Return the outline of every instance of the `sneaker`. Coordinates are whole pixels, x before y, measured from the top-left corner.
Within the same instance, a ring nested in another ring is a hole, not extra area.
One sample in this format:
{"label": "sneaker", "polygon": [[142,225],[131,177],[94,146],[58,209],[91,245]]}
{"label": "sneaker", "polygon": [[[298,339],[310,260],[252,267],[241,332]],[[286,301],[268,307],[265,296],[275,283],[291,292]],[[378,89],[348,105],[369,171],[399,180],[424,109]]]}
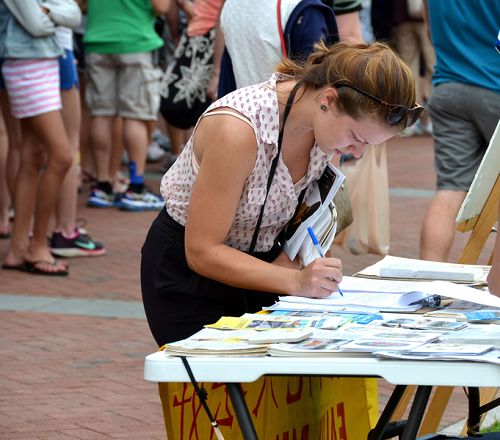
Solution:
{"label": "sneaker", "polygon": [[91,207],[95,207],[102,208],[111,207],[115,205],[115,197],[113,193],[109,194],[102,190],[96,187],[92,187],[90,191],[87,201],[87,205]]}
{"label": "sneaker", "polygon": [[136,193],[129,190],[125,192],[121,198],[120,203],[120,209],[128,211],[148,211],[161,210],[165,203],[161,196],[155,194],[146,189],[141,193]]}
{"label": "sneaker", "polygon": [[160,130],[158,129],[154,129],[152,135],[152,140],[161,148],[166,151],[171,151],[172,147],[170,139]]}
{"label": "sneaker", "polygon": [[147,150],[147,162],[152,163],[159,161],[166,154],[164,150],[154,141],[148,145]]}
{"label": "sneaker", "polygon": [[54,232],[49,242],[49,246],[52,254],[58,257],[76,257],[97,256],[104,255],[106,252],[104,245],[100,242],[92,240],[86,231],[77,227],[71,237],[67,237],[61,232]]}

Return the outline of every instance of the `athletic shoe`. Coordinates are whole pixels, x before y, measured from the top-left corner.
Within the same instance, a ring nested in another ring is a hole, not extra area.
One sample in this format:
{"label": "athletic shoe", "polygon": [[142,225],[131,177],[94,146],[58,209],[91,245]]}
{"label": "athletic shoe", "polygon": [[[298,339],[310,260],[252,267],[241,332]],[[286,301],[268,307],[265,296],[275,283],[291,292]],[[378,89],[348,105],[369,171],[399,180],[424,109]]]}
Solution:
{"label": "athletic shoe", "polygon": [[87,201],[87,205],[91,207],[106,208],[115,206],[115,196],[113,193],[109,194],[102,190],[96,187],[92,187],[90,191]]}
{"label": "athletic shoe", "polygon": [[147,150],[147,162],[150,163],[158,162],[161,158],[165,156],[166,152],[155,142],[153,141],[148,145]]}
{"label": "athletic shoe", "polygon": [[159,129],[155,129],[152,134],[152,140],[161,148],[166,151],[171,151],[172,147],[170,139],[160,130]]}
{"label": "athletic shoe", "polygon": [[97,256],[104,255],[106,252],[104,245],[100,242],[92,240],[90,236],[83,229],[75,228],[74,232],[70,237],[66,237],[62,232],[54,232],[49,242],[49,246],[53,255],[60,257],[76,257]]}
{"label": "athletic shoe", "polygon": [[119,206],[121,210],[130,211],[148,211],[161,210],[165,203],[161,196],[155,194],[146,189],[141,193],[136,193],[129,190],[125,192],[121,198]]}

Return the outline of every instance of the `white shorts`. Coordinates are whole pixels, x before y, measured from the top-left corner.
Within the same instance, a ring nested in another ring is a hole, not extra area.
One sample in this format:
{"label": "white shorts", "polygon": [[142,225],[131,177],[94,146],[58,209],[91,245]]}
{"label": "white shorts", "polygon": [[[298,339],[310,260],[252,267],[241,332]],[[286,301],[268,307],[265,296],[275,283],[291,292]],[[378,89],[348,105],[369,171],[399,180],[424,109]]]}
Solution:
{"label": "white shorts", "polygon": [[62,107],[61,103],[59,71],[59,63],[57,58],[49,59],[6,59],[2,66],[2,72],[11,105],[12,115],[17,118],[25,118],[40,115],[51,111],[60,110]]}

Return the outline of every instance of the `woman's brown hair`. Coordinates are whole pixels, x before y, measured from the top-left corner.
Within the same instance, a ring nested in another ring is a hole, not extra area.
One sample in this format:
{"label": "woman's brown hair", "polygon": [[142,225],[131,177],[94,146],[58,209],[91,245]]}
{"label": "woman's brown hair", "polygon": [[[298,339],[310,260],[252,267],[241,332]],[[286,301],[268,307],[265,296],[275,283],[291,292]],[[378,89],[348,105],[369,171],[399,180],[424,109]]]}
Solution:
{"label": "woman's brown hair", "polygon": [[[299,64],[286,58],[276,67],[278,72],[290,75],[303,84],[306,89],[316,90],[327,86],[334,87],[340,84],[350,84],[390,104],[396,104],[412,108],[415,104],[415,80],[410,69],[394,51],[387,44],[376,42],[370,44],[360,43],[352,45],[344,43],[338,43],[328,47],[322,42],[315,44],[315,50],[308,58],[304,64]],[[358,120],[363,114],[370,113],[383,121],[388,109],[376,101],[348,87],[339,87],[336,105],[339,111]],[[404,129],[404,120],[397,128]]]}

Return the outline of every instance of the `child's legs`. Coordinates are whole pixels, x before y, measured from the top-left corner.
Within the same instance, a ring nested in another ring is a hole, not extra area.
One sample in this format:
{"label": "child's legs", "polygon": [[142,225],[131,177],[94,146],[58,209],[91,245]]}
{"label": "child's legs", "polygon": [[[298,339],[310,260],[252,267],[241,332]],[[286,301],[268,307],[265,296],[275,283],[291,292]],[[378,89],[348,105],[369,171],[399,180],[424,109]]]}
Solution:
{"label": "child's legs", "polygon": [[48,261],[52,259],[47,244],[47,236],[49,220],[54,211],[61,187],[62,182],[72,162],[72,154],[71,147],[66,135],[62,117],[60,111],[53,111],[23,120],[22,126],[23,130],[23,138],[25,133],[33,139],[38,139],[43,145],[47,158],[44,171],[40,179],[36,194],[34,217],[33,236],[26,256],[29,261],[36,261],[43,260]]}
{"label": "child's legs", "polygon": [[61,90],[62,106],[62,117],[66,133],[71,147],[72,161],[71,165],[64,178],[56,208],[56,230],[60,230],[67,234],[73,233],[76,224],[77,206],[78,178],[78,171],[77,154],[79,146],[80,122],[81,118],[80,105],[80,96],[77,87],[71,89],[67,90]]}

